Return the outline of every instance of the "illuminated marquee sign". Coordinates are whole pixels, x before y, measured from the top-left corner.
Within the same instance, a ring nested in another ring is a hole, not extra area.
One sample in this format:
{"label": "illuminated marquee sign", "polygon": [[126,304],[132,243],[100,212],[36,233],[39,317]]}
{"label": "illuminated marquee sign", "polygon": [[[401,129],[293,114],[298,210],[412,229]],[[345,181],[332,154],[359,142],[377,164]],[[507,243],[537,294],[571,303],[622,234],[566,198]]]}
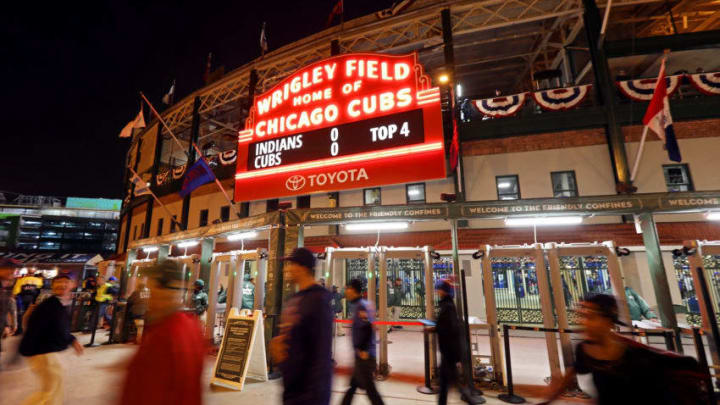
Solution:
{"label": "illuminated marquee sign", "polygon": [[314,63],[299,70],[265,93],[256,96],[244,129],[239,132],[235,201],[246,201],[436,179],[446,177],[439,89],[431,87],[430,80],[417,61],[417,55],[345,54]]}

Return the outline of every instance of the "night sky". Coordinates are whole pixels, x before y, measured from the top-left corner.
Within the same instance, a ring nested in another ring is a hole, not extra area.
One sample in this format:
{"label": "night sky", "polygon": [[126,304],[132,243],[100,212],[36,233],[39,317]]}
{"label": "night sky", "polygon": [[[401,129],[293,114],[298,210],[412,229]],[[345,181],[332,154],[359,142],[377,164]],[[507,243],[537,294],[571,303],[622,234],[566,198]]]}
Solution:
{"label": "night sky", "polygon": [[[3,62],[0,66],[3,80],[2,101],[2,136],[0,190],[39,195],[121,198],[124,159],[130,140],[117,137],[123,126],[137,114],[140,104],[139,91],[145,92],[156,107],[160,107],[162,95],[169,89],[173,79],[177,79],[175,101],[202,87],[207,54],[213,51],[215,68],[223,64],[227,73],[259,56],[259,34],[263,20],[267,22],[267,34],[270,51],[323,29],[335,0],[278,1],[139,1],[128,1],[62,2],[7,2],[0,16],[3,48]],[[391,6],[392,0],[345,0],[345,19],[349,20]]]}

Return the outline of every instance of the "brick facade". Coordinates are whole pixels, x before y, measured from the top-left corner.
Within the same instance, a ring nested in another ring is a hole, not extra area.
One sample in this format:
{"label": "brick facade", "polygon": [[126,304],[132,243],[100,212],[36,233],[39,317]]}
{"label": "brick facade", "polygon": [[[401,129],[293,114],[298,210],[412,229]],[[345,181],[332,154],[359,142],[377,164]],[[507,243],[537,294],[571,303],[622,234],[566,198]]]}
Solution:
{"label": "brick facade", "polygon": [[[589,129],[530,135],[493,139],[476,140],[463,143],[463,156],[472,156],[534,151],[606,144],[605,130],[601,128]],[[720,119],[710,119],[706,120],[677,122],[673,125],[678,139],[698,138],[720,136]],[[636,125],[621,128],[626,142],[639,142],[642,132],[642,126]],[[652,142],[660,140],[655,136],[648,136],[647,140]]]}

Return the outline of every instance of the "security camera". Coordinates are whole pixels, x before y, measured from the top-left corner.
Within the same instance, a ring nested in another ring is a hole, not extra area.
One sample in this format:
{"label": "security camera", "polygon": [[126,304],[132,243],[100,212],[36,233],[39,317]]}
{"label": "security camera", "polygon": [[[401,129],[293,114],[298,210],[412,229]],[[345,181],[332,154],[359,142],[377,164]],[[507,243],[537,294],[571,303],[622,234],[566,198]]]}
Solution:
{"label": "security camera", "polygon": [[478,250],[472,254],[473,259],[477,259],[476,260],[483,258],[485,254],[485,252],[481,250]]}
{"label": "security camera", "polygon": [[616,249],[615,250],[618,257],[627,256],[628,256],[632,253],[631,252],[628,248],[616,247]]}

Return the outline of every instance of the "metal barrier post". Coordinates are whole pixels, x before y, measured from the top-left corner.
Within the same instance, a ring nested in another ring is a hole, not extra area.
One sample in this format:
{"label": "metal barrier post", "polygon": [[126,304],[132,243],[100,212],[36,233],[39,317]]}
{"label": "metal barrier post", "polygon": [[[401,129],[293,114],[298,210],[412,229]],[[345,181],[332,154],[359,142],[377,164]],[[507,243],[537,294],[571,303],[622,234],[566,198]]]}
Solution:
{"label": "metal barrier post", "polygon": [[108,340],[103,344],[106,345],[114,343],[113,340],[115,332],[115,328],[117,324],[117,313],[118,303],[116,302],[112,304],[113,313],[112,314],[112,318],[110,324],[110,329],[108,337]]}
{"label": "metal barrier post", "polygon": [[692,328],[693,339],[696,350],[698,361],[701,366],[703,370],[708,370],[707,378],[706,382],[711,398],[711,403],[714,403],[712,399],[713,393],[712,375],[709,371],[709,366],[704,346],[702,339],[701,330],[698,328]]}
{"label": "metal barrier post", "polygon": [[431,383],[430,348],[430,330],[426,327],[423,328],[424,352],[424,379],[425,385],[417,387],[417,392],[425,394],[436,394],[438,391],[432,387]]}
{"label": "metal barrier post", "polygon": [[512,378],[511,357],[510,352],[509,327],[507,324],[503,324],[503,335],[505,354],[506,373],[508,393],[506,394],[500,394],[497,398],[504,402],[515,404],[525,403],[527,401],[523,398],[514,394],[514,388]]}
{"label": "metal barrier post", "polygon": [[96,347],[100,345],[95,343],[95,339],[98,321],[100,303],[95,300],[95,308],[91,317],[91,325],[90,323],[91,331],[91,339],[89,343],[84,346],[86,347]]}

